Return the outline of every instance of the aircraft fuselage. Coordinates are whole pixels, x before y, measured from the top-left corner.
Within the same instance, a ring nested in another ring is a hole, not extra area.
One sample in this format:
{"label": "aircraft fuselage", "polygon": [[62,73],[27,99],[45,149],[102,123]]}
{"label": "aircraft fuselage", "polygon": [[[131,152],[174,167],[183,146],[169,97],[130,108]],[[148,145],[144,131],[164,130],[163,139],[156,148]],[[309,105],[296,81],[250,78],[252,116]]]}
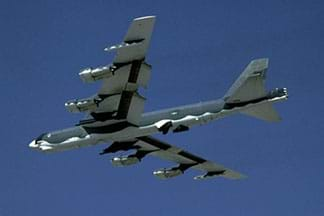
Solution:
{"label": "aircraft fuselage", "polygon": [[79,125],[74,127],[42,134],[30,143],[28,147],[46,152],[61,151],[104,143],[124,140],[131,140],[137,137],[146,136],[161,132],[166,135],[169,131],[178,132],[187,130],[192,126],[205,124],[213,120],[216,120],[263,104],[276,102],[287,99],[287,94],[286,89],[276,89],[268,93],[266,97],[261,98],[248,102],[232,104],[226,104],[223,99],[209,101],[157,111],[146,113],[143,114],[139,125],[135,125],[131,124],[126,121],[104,122],[96,126],[84,124]]}

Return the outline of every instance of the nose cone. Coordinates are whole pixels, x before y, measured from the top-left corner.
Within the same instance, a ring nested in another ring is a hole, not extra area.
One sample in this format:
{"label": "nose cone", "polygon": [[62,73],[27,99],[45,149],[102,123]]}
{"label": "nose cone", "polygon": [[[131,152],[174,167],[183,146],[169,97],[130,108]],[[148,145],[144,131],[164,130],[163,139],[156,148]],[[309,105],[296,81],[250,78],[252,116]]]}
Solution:
{"label": "nose cone", "polygon": [[37,145],[35,140],[33,140],[29,145],[30,148],[34,149],[38,148],[38,145]]}

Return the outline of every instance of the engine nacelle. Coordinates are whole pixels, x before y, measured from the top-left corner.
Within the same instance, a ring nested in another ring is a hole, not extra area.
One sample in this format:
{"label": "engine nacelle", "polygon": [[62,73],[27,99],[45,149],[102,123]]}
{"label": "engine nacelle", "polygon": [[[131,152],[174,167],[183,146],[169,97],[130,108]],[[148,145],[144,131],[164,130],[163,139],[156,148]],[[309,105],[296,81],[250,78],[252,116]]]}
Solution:
{"label": "engine nacelle", "polygon": [[172,169],[162,169],[154,171],[153,174],[154,175],[159,178],[164,179],[175,177],[180,175],[183,174],[183,171],[179,169],[175,168],[170,168]]}
{"label": "engine nacelle", "polygon": [[126,156],[124,157],[115,157],[112,159],[111,160],[112,165],[115,166],[127,166],[135,164],[140,162],[140,159],[134,156]]}
{"label": "engine nacelle", "polygon": [[110,65],[111,66],[105,66],[93,69],[91,68],[87,68],[83,70],[79,73],[80,78],[85,82],[89,83],[90,82],[94,82],[98,80],[112,76],[116,68],[115,67]]}
{"label": "engine nacelle", "polygon": [[72,100],[65,103],[65,105],[66,109],[70,112],[76,113],[77,112],[83,112],[91,110],[94,110],[98,105],[98,100],[94,98],[88,98],[86,99],[82,99]]}

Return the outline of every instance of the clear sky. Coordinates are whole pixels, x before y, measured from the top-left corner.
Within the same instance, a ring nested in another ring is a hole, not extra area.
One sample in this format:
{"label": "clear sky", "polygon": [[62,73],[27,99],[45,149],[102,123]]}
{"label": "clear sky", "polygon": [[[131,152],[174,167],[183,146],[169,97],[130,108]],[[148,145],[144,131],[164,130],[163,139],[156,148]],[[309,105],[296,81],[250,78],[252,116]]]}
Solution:
{"label": "clear sky", "polygon": [[[1,0],[0,5],[0,74],[1,121],[0,180],[0,216],[41,215],[187,215],[253,215],[306,215],[319,216],[324,215],[324,152],[323,135],[324,31],[324,2],[319,0],[215,1],[151,1],[147,0],[125,1],[100,0],[78,1],[33,1]],[[76,123],[83,116],[68,113],[64,107],[64,102],[70,99],[87,97],[95,93],[100,84],[83,84],[77,74],[81,68],[109,64],[114,55],[103,51],[104,47],[120,43],[133,17],[156,15],[157,19],[147,60],[153,67],[149,89],[143,93],[147,98],[145,109],[147,111],[214,99],[222,96],[248,63],[254,58],[267,57],[271,60],[266,82],[269,88],[287,87],[290,94],[289,101],[275,105],[284,120],[279,123],[270,124],[249,117],[237,115],[179,134],[158,135],[161,139],[248,175],[247,179],[234,181],[218,178],[205,181],[195,181],[191,178],[199,173],[192,171],[173,179],[162,181],[152,176],[152,171],[158,168],[171,166],[171,164],[149,156],[139,165],[123,168],[112,167],[109,161],[111,155],[101,156],[97,155],[106,145],[54,154],[45,154],[30,150],[27,144],[42,132],[68,127]]]}

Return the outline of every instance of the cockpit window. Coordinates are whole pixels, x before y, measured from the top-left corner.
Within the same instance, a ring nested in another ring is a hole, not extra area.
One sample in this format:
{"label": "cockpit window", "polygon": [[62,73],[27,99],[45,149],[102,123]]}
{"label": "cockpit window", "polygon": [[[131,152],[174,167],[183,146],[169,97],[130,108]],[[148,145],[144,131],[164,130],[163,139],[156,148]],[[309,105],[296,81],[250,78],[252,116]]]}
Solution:
{"label": "cockpit window", "polygon": [[48,133],[42,133],[42,134],[38,136],[35,140],[35,142],[42,140],[43,140],[43,137]]}
{"label": "cockpit window", "polygon": [[56,131],[49,133],[44,133],[40,135],[40,136],[36,138],[36,142],[42,140],[51,143],[60,143],[72,137],[77,137],[81,138],[86,136],[87,135],[86,131],[79,127],[72,127],[74,128],[70,128],[62,130]]}
{"label": "cockpit window", "polygon": [[179,114],[179,110],[173,110],[171,113],[172,116],[178,115]]}

